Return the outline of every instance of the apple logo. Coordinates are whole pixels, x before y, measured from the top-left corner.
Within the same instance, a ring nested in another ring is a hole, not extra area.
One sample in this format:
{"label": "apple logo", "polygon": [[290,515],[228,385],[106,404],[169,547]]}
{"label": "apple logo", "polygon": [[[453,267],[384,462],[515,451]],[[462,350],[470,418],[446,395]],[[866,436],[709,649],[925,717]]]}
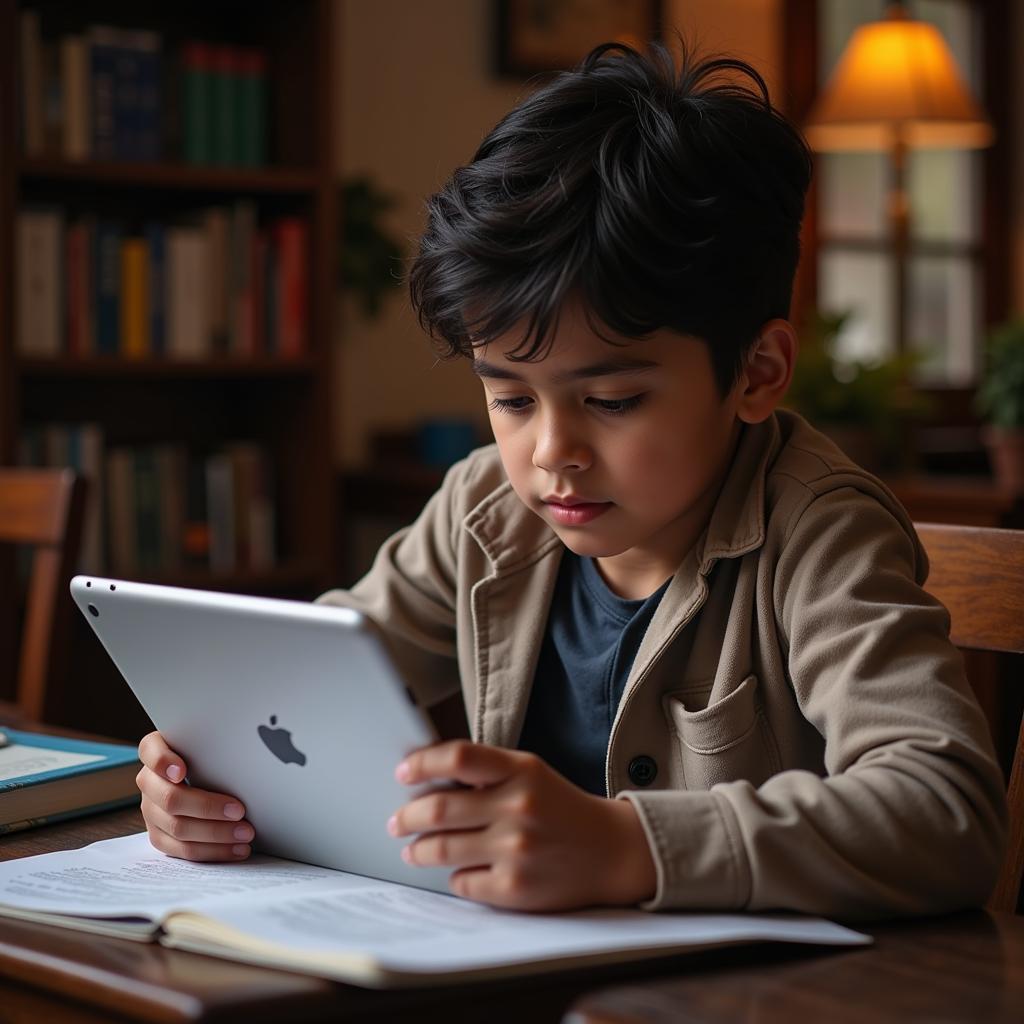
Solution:
{"label": "apple logo", "polygon": [[[268,749],[281,761],[285,763],[295,763],[303,767],[307,760],[306,755],[297,749],[292,742],[290,730],[282,728],[271,728],[265,725],[259,725],[258,730],[259,736]],[[271,715],[270,720],[270,726],[276,725],[277,715]]]}

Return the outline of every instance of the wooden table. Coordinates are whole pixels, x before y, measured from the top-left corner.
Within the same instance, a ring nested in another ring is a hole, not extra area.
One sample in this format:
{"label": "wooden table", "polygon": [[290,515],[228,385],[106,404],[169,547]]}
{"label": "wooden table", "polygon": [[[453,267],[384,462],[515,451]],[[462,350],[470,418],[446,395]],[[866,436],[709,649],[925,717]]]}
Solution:
{"label": "wooden table", "polygon": [[[917,1021],[1020,1021],[1024,1015],[1024,918],[978,913],[872,928],[878,945],[857,950],[781,945],[744,946],[530,978],[433,989],[376,992],[291,973],[249,966],[144,944],[0,918],[0,1019],[6,1024],[49,1022],[186,1021],[431,1021],[543,1022],[570,1019],[580,1022],[731,1021],[861,1021],[900,1017],[901,1024]],[[133,833],[143,827],[139,811],[130,808],[0,838],[0,860],[80,846],[98,839]]]}

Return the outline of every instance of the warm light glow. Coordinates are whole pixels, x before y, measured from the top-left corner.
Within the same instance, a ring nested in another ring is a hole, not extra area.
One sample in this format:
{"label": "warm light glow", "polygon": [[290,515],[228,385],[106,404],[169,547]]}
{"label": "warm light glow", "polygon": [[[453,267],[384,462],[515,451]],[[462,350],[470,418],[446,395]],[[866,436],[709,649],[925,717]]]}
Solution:
{"label": "warm light glow", "polygon": [[816,150],[889,149],[899,132],[907,146],[925,147],[974,148],[992,144],[993,130],[962,80],[954,60],[940,32],[928,23],[897,16],[860,27],[854,32],[828,84],[813,109],[804,130],[810,144]]}

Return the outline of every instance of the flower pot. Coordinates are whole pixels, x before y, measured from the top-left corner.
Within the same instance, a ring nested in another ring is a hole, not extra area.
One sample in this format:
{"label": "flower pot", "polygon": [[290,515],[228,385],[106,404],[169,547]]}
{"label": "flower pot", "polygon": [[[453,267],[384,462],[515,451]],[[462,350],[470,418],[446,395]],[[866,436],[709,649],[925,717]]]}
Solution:
{"label": "flower pot", "polygon": [[984,438],[997,484],[1002,488],[1015,493],[1024,493],[1024,428],[1011,429],[991,426],[985,429]]}

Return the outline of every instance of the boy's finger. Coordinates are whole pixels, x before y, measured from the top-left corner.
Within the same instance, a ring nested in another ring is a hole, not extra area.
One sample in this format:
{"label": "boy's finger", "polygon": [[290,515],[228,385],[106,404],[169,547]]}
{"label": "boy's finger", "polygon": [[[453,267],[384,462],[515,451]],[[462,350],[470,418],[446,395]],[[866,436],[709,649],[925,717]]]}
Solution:
{"label": "boy's finger", "polygon": [[228,795],[215,793],[187,786],[174,785],[153,772],[140,786],[145,796],[154,804],[170,815],[214,820],[239,821],[244,817],[245,809],[238,800]]}
{"label": "boy's finger", "polygon": [[142,803],[142,813],[148,826],[157,828],[172,838],[181,842],[195,842],[228,845],[251,842],[254,837],[254,828],[246,821],[220,821],[183,816],[172,816],[144,796]]}
{"label": "boy's finger", "polygon": [[494,852],[490,849],[484,830],[466,832],[436,833],[421,837],[402,849],[402,858],[406,863],[416,866],[433,866],[463,868],[489,866],[494,857]]}
{"label": "boy's finger", "polygon": [[471,790],[442,790],[414,799],[396,811],[387,824],[388,832],[395,836],[449,829],[471,829],[480,828],[490,824],[494,817],[493,809],[489,809],[485,793]]}
{"label": "boy's finger", "polygon": [[396,769],[396,777],[400,782],[411,784],[437,780],[453,780],[473,786],[488,786],[502,782],[524,766],[526,757],[523,753],[464,740],[455,740],[423,748],[408,755]]}
{"label": "boy's finger", "polygon": [[144,736],[140,742],[138,750],[140,761],[157,774],[175,783],[182,781],[187,773],[186,766],[182,758],[169,748],[159,732],[152,732]]}
{"label": "boy's finger", "polygon": [[149,834],[151,845],[161,852],[172,857],[194,861],[237,861],[245,859],[251,852],[251,847],[247,844],[229,844],[190,842],[183,842],[168,835],[158,828],[150,827]]}

